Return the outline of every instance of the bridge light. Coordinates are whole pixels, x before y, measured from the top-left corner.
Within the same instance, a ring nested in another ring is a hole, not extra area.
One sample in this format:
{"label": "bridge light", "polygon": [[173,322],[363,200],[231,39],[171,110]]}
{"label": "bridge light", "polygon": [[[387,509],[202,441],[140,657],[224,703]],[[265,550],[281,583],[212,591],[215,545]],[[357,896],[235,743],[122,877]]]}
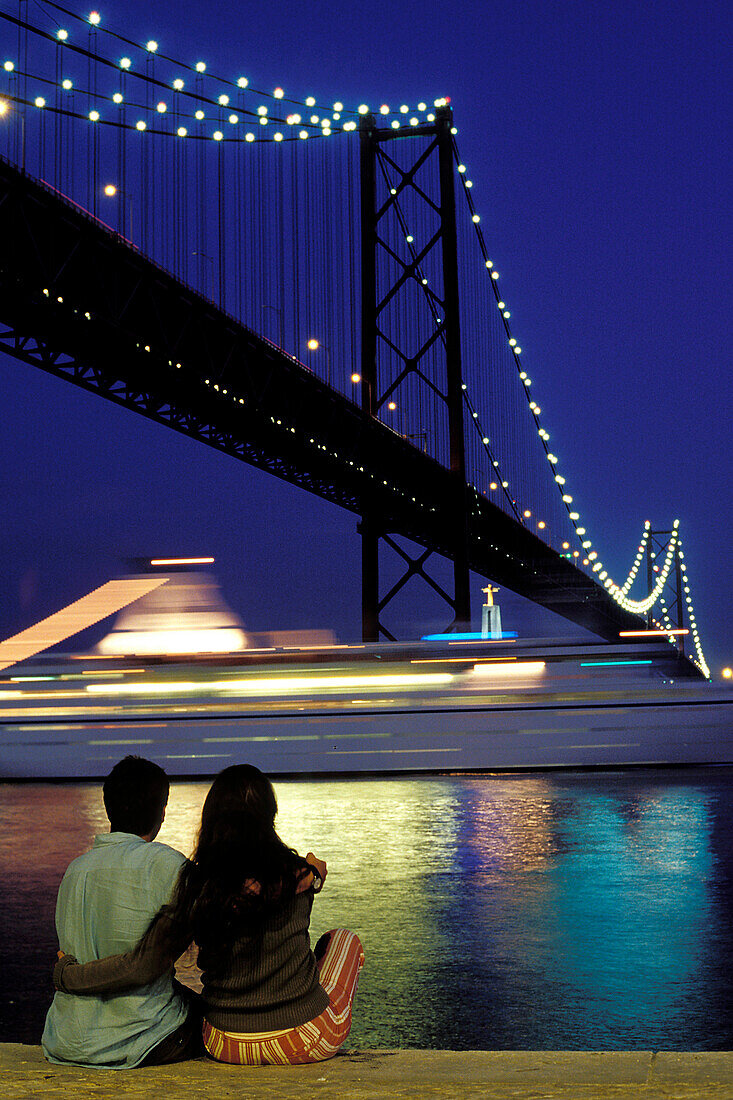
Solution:
{"label": "bridge light", "polygon": [[200,121],[204,119],[205,115],[203,110],[199,109],[195,111],[195,118]]}
{"label": "bridge light", "polygon": [[129,70],[132,63],[130,57],[122,57],[119,62],[120,68],[125,70]]}
{"label": "bridge light", "polygon": [[139,120],[136,124],[136,130],[143,132],[147,127],[147,123],[143,120]]}
{"label": "bridge light", "polygon": [[66,41],[68,38],[68,31],[62,28],[57,31],[57,38],[61,41]]}
{"label": "bridge light", "polygon": [[268,107],[264,105],[260,105],[257,109],[257,113],[259,116],[263,116],[267,115],[268,111]]}
{"label": "bridge light", "polygon": [[88,17],[88,21],[91,25],[96,26],[100,24],[101,20],[100,14],[96,11],[92,11]]}
{"label": "bridge light", "polygon": [[729,667],[724,667],[721,672],[721,676],[725,679],[730,680],[733,676],[733,670]]}
{"label": "bridge light", "polygon": [[390,411],[394,411],[397,407],[395,402],[391,400],[388,404],[388,408]]}
{"label": "bridge light", "polygon": [[531,512],[528,508],[523,513],[525,518],[530,518],[531,516]]}
{"label": "bridge light", "polygon": [[228,95],[222,94],[218,97],[218,101],[220,105],[225,106],[229,105],[230,100]]}
{"label": "bridge light", "polygon": [[175,78],[172,85],[174,89],[179,91],[183,89],[185,85],[184,79],[179,78]]}
{"label": "bridge light", "polygon": [[509,311],[507,310],[503,312],[503,316],[505,319],[509,319],[511,315]]}
{"label": "bridge light", "polygon": [[537,525],[539,530],[540,529],[545,529],[546,525],[545,521],[539,521]]}
{"label": "bridge light", "polygon": [[158,45],[157,41],[150,39],[146,44],[146,48],[149,52],[154,53],[158,51]]}
{"label": "bridge light", "polygon": [[400,128],[400,124],[398,120],[394,119],[391,123],[391,128],[396,129]]}
{"label": "bridge light", "polygon": [[[515,338],[509,338],[509,343],[511,347],[515,347],[517,342]],[[520,374],[520,378],[525,376]]]}
{"label": "bridge light", "polygon": [[255,140],[255,136],[253,132],[250,131],[246,133],[245,137],[245,141],[249,142],[253,142]]}
{"label": "bridge light", "polygon": [[177,135],[181,137],[186,137],[188,132],[186,128],[181,126],[177,130]]}
{"label": "bridge light", "polygon": [[167,104],[162,101],[157,104],[156,109],[158,113],[165,113],[167,110]]}
{"label": "bridge light", "polygon": [[490,441],[489,437],[484,436],[482,439],[482,443],[485,445],[488,445]]}
{"label": "bridge light", "polygon": [[352,383],[357,384],[361,381],[361,376],[358,372],[354,372],[351,376]]}
{"label": "bridge light", "polygon": [[99,112],[95,110],[90,111],[88,116],[91,121],[98,121],[100,117]]}
{"label": "bridge light", "polygon": [[385,115],[389,113],[389,106],[386,104],[382,104],[379,109],[379,113],[383,115]]}
{"label": "bridge light", "polygon": [[228,122],[233,125],[237,124],[240,118],[235,114],[230,114],[228,117]]}
{"label": "bridge light", "polygon": [[308,96],[305,101],[306,106],[313,107],[316,105],[316,99],[312,96]]}
{"label": "bridge light", "polygon": [[204,73],[206,70],[206,64],[202,61],[196,62],[195,68],[198,73]]}
{"label": "bridge light", "polygon": [[299,138],[304,140],[308,138],[309,136],[308,131],[304,130],[300,130],[299,133]]}
{"label": "bridge light", "polygon": [[123,95],[118,92],[113,94],[112,98],[114,103],[119,104],[123,102]]}
{"label": "bridge light", "polygon": [[45,107],[46,103],[45,98],[38,96],[34,102],[36,107],[41,108]]}
{"label": "bridge light", "polygon": [[283,140],[283,134],[280,132],[276,132],[273,136],[275,141],[279,142]]}
{"label": "bridge light", "polygon": [[490,485],[490,489],[491,491],[495,491],[498,487],[497,483],[495,482],[491,482]]}
{"label": "bridge light", "polygon": [[220,141],[222,140],[224,135],[221,131],[218,130],[214,132],[212,136],[215,141]]}
{"label": "bridge light", "polygon": [[472,216],[472,221],[476,224],[480,222],[480,217],[477,213]]}
{"label": "bridge light", "polygon": [[268,125],[268,117],[264,115],[260,117],[259,121],[260,125],[264,126]]}
{"label": "bridge light", "polygon": [[104,194],[109,197],[114,197],[117,193],[117,189],[116,185],[112,184],[107,184],[104,188]]}
{"label": "bridge light", "polygon": [[307,343],[307,347],[311,350],[317,350],[320,346],[320,342],[314,338],[310,338]]}
{"label": "bridge light", "polygon": [[4,64],[5,71],[12,72],[15,67],[13,61],[7,60]]}
{"label": "bridge light", "polygon": [[419,119],[416,117],[411,117],[409,121],[411,126],[418,126],[419,124]]}
{"label": "bridge light", "polygon": [[280,87],[274,88],[273,94],[274,98],[278,99],[282,99],[284,96],[284,90]]}
{"label": "bridge light", "polygon": [[66,90],[71,90],[73,87],[73,83],[69,78],[62,80],[62,87]]}
{"label": "bridge light", "polygon": [[249,83],[248,79],[245,77],[240,77],[237,81],[237,86],[243,89],[247,87]]}

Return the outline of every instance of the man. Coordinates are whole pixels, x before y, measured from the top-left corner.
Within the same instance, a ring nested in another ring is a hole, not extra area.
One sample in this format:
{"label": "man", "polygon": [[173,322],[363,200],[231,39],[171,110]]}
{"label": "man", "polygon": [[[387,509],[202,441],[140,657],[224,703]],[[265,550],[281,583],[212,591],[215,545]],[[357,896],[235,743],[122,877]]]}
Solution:
{"label": "man", "polygon": [[[104,783],[103,796],[111,832],[95,836],[93,848],[69,864],[59,889],[56,910],[56,927],[61,951],[83,962],[130,950],[138,942],[159,909],[169,901],[185,856],[155,839],[163,823],[170,787],[164,771],[155,763],[129,755],[114,767]],[[192,1056],[200,1051],[200,1029],[187,992],[174,981],[172,971],[144,987],[123,994],[76,996],[57,991],[47,1016],[41,1044],[47,1059],[53,1063],[120,1068],[165,1063]]]}

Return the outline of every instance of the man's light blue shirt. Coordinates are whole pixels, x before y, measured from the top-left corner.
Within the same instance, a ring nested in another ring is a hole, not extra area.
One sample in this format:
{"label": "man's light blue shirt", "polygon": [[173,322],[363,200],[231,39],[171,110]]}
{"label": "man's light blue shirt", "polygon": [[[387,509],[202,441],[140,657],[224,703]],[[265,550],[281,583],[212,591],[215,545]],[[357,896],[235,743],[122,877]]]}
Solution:
{"label": "man's light blue shirt", "polygon": [[[84,962],[128,951],[136,945],[160,907],[169,901],[184,859],[182,854],[162,843],[148,842],[131,833],[114,832],[96,836],[92,849],[71,862],[59,888],[56,910],[56,927],[61,950]],[[170,973],[147,985],[123,994],[79,995],[56,992],[46,1019],[41,1045],[48,1060],[54,1063],[121,1068],[131,1068],[139,1064],[151,1050],[185,1021],[188,1007],[173,987]]]}

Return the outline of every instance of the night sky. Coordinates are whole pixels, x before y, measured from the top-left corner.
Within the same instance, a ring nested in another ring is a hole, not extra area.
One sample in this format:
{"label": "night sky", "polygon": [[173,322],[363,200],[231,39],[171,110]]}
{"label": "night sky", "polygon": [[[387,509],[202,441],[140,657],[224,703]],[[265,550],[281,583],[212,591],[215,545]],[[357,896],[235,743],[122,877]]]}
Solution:
{"label": "night sky", "polygon": [[[646,519],[663,528],[679,517],[695,608],[707,659],[714,674],[733,661],[731,507],[730,386],[724,365],[730,343],[730,188],[723,174],[730,148],[728,5],[540,0],[335,6],[330,3],[196,4],[188,0],[111,0],[98,5],[105,22],[142,42],[154,36],[165,53],[192,62],[201,58],[223,76],[246,71],[254,85],[352,106],[451,97],[461,154],[474,182],[473,194],[542,414],[585,527],[615,581],[626,579]],[[0,637],[7,637],[122,571],[122,559],[136,555],[213,554],[225,596],[252,630],[330,627],[346,641],[360,632],[359,542],[354,517],[223,455],[1,355],[0,508]],[[504,593],[504,626],[552,634],[554,617],[532,615]],[[12,49],[14,34],[3,24],[4,50]],[[418,605],[410,629],[424,626]]]}

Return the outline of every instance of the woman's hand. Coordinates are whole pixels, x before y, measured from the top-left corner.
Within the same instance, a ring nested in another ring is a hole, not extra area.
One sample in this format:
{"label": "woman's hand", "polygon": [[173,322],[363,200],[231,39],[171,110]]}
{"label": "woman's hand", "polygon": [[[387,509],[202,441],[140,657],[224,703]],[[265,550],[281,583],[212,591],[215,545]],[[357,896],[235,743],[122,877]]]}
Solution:
{"label": "woman's hand", "polygon": [[310,851],[306,856],[306,862],[312,866],[318,871],[322,883],[324,883],[327,875],[327,865],[325,861],[319,859]]}

